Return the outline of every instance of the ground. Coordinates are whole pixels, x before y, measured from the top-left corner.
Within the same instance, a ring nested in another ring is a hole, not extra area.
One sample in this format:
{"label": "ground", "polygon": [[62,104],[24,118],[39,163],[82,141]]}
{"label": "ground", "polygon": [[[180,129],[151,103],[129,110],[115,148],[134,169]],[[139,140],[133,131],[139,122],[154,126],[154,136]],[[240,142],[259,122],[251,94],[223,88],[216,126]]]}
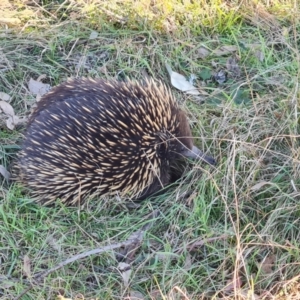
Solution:
{"label": "ground", "polygon": [[[300,98],[299,82],[300,68],[300,9],[297,1],[207,1],[145,0],[37,1],[5,0],[0,6],[0,162],[0,299],[153,299],[300,299],[300,236],[299,119],[298,105]],[[170,86],[178,102],[187,112],[197,146],[214,156],[219,161],[215,168],[193,161],[186,175],[165,193],[154,200],[146,200],[133,209],[119,198],[97,199],[88,203],[84,208],[64,206],[58,202],[53,206],[45,207],[33,202],[23,188],[5,179],[21,143],[27,118],[43,92],[71,77],[78,76],[142,80],[148,75]],[[166,63],[172,70],[185,76],[200,92],[195,96],[182,91],[172,81]],[[120,263],[122,253],[129,249],[133,251]],[[73,261],[58,268],[54,267],[74,256]],[[51,270],[44,277],[40,272]]]}

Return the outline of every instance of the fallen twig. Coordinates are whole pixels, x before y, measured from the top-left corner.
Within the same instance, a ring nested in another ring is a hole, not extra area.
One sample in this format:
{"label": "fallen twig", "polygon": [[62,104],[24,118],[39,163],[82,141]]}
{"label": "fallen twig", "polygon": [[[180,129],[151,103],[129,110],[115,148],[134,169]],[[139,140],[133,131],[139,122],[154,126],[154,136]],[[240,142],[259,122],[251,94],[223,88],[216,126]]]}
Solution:
{"label": "fallen twig", "polygon": [[178,254],[179,254],[183,252],[184,250],[188,250],[190,252],[194,250],[194,249],[202,246],[208,243],[214,242],[214,241],[227,239],[230,236],[226,234],[216,237],[208,238],[206,238],[202,240],[198,241],[192,242],[186,245],[185,248],[181,248],[174,252]]}
{"label": "fallen twig", "polygon": [[137,231],[130,235],[130,237],[125,241],[118,243],[116,243],[81,253],[73,256],[60,263],[52,268],[42,272],[33,275],[31,285],[15,298],[13,300],[17,300],[24,296],[25,294],[33,288],[33,283],[37,282],[38,283],[42,281],[46,277],[50,274],[71,263],[84,258],[92,255],[99,254],[112,250],[124,247],[128,250],[129,256],[129,260],[131,260],[133,255],[136,251],[140,245],[142,241],[144,233],[151,228],[158,215],[160,211],[156,210],[149,214],[147,218],[149,221]]}

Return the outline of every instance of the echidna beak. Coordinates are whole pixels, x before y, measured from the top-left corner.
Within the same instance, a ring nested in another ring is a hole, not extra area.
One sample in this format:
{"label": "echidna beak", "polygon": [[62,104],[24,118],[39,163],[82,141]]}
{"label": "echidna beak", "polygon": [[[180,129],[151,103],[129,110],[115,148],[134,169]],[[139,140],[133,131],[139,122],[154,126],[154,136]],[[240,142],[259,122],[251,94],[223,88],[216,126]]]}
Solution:
{"label": "echidna beak", "polygon": [[195,146],[193,146],[192,149],[187,149],[182,153],[185,157],[195,159],[200,159],[211,165],[216,165],[216,160],[212,157],[206,155],[199,149]]}

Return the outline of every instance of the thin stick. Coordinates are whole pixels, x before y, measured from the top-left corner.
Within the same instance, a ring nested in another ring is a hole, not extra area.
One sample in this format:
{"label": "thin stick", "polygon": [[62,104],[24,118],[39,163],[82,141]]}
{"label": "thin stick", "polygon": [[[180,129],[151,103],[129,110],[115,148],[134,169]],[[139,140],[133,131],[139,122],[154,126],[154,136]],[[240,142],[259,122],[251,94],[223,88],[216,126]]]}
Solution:
{"label": "thin stick", "polygon": [[[33,282],[40,282],[46,277],[52,273],[69,264],[76,261],[87,257],[92,255],[99,254],[119,248],[123,247],[127,247],[131,249],[136,249],[138,245],[140,245],[142,241],[144,233],[151,228],[158,215],[160,211],[156,210],[149,214],[147,218],[148,222],[137,231],[130,235],[130,236],[126,241],[105,246],[81,253],[73,256],[58,264],[52,268],[42,272],[36,274],[32,276]],[[25,294],[33,288],[33,283],[14,299],[15,300],[21,299]]]}

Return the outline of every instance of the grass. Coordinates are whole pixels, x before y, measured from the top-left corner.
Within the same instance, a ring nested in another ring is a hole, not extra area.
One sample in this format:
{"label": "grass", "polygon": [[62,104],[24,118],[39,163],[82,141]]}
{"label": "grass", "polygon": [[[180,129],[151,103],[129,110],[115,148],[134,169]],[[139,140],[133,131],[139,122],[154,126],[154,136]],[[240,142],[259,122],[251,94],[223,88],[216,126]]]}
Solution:
{"label": "grass", "polygon": [[[118,267],[119,254],[112,251],[76,261],[47,276],[43,282],[35,283],[21,299],[54,299],[59,295],[74,299],[299,299],[300,278],[299,267],[300,262],[299,145],[299,69],[300,10],[296,1],[259,1],[259,5],[249,1],[177,1],[173,0],[153,1],[43,1],[30,5],[20,1],[3,3],[6,20],[1,19],[0,46],[0,91],[11,95],[10,103],[18,116],[28,116],[35,101],[27,86],[30,78],[36,79],[43,74],[47,75],[43,81],[53,86],[72,76],[87,76],[122,79],[127,78],[142,79],[146,74],[170,83],[164,62],[169,63],[174,70],[186,76],[196,75],[195,85],[209,94],[199,101],[172,88],[179,102],[187,111],[197,145],[211,153],[219,160],[215,170],[194,162],[184,179],[164,194],[151,201],[146,199],[138,208],[130,209],[119,199],[106,199],[92,202],[83,210],[58,204],[52,207],[44,207],[34,203],[21,187],[10,184],[1,178],[0,189],[0,299],[13,299],[29,286],[34,274],[49,269],[72,256],[92,249],[124,241],[147,222],[145,216],[156,209],[161,212],[152,228],[146,231],[141,246],[132,259],[129,286],[125,284]],[[4,115],[0,113],[0,164],[8,167],[15,157],[18,146],[22,139],[23,127],[10,130],[6,128]],[[227,81],[218,84],[213,78],[222,70],[227,72]],[[225,46],[234,47],[226,53],[215,52]],[[99,34],[94,40],[89,38],[94,30]],[[234,68],[228,58],[235,59],[238,67]],[[210,51],[203,58],[203,47]]]}

